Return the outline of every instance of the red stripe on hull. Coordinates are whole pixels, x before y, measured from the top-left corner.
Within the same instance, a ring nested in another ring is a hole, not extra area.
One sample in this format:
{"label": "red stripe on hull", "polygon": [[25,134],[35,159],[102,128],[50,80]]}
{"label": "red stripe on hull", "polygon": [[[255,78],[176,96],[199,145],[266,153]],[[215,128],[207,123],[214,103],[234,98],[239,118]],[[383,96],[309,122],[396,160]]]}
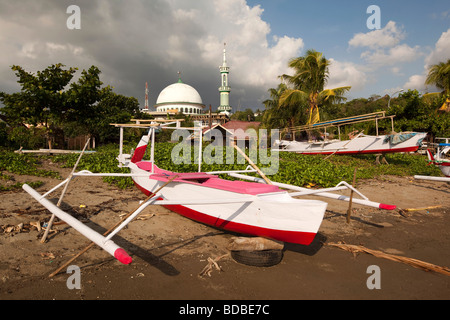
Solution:
{"label": "red stripe on hull", "polygon": [[415,146],[416,147],[409,147],[394,149],[386,149],[372,150],[350,151],[338,151],[336,152],[332,151],[316,152],[312,152],[292,151],[301,154],[305,154],[312,155],[321,154],[325,155],[334,154],[365,154],[386,153],[392,153],[409,152],[413,152],[417,151],[419,147]]}
{"label": "red stripe on hull", "polygon": [[[281,230],[260,227],[228,221],[196,211],[181,205],[165,205],[164,207],[187,218],[221,229],[233,232],[269,238],[284,242],[306,245],[310,245],[317,233],[293,231]],[[148,196],[151,194],[148,190],[135,183],[138,189]]]}
{"label": "red stripe on hull", "polygon": [[316,234],[316,233],[283,230],[272,229],[266,228],[243,224],[225,220],[205,214],[196,211],[180,205],[168,205],[164,207],[183,216],[196,221],[213,226],[214,227],[229,231],[239,233],[261,237],[269,238],[280,241],[305,245],[311,244]]}

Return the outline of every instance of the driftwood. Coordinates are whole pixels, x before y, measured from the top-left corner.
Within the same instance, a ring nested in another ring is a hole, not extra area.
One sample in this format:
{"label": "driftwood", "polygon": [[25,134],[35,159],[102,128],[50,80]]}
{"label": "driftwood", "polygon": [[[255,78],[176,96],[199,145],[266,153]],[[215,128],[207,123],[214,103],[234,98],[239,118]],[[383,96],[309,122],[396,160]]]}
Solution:
{"label": "driftwood", "polygon": [[432,206],[419,208],[415,208],[399,209],[399,214],[400,214],[405,217],[411,216],[408,213],[415,211],[421,211],[426,210],[437,209],[442,207],[442,205],[435,205],[437,206]]}
{"label": "driftwood", "polygon": [[440,208],[443,206],[441,205],[435,205],[437,206],[433,206],[418,208],[414,208],[402,209],[406,212],[416,211],[427,210]]}
{"label": "driftwood", "polygon": [[353,245],[338,243],[327,243],[328,246],[337,247],[355,254],[359,252],[364,252],[370,254],[380,258],[384,258],[390,260],[407,264],[425,271],[431,271],[439,273],[450,276],[450,268],[444,267],[439,266],[419,260],[411,258],[395,255],[385,253],[381,251],[369,249],[359,245]]}

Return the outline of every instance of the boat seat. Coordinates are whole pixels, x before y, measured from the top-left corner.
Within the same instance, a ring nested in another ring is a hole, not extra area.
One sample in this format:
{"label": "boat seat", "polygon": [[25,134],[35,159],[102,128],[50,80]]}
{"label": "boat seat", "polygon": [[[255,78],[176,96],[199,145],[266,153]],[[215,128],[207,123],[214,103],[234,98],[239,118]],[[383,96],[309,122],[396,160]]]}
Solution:
{"label": "boat seat", "polygon": [[213,188],[234,192],[249,194],[254,195],[268,193],[277,192],[281,191],[278,186],[265,184],[255,182],[235,181],[228,180],[217,178],[206,180],[202,185]]}
{"label": "boat seat", "polygon": [[[260,194],[276,192],[281,191],[277,186],[253,182],[239,181],[234,181],[222,179],[215,175],[211,175],[204,172],[177,173],[161,169],[154,165],[154,173],[149,178],[165,182],[175,175],[179,176],[173,180],[179,182],[190,183],[207,187],[233,192],[255,195]],[[137,162],[137,165],[141,170],[152,171],[152,163],[148,161]]]}
{"label": "boat seat", "polygon": [[206,174],[206,173],[199,172],[201,173],[178,173],[167,171],[168,172],[160,173],[156,173],[150,176],[151,180],[152,179],[163,181],[167,181],[172,178],[172,177],[177,176],[173,181],[191,181],[196,182],[203,183],[203,181],[213,178],[218,178],[218,176]]}

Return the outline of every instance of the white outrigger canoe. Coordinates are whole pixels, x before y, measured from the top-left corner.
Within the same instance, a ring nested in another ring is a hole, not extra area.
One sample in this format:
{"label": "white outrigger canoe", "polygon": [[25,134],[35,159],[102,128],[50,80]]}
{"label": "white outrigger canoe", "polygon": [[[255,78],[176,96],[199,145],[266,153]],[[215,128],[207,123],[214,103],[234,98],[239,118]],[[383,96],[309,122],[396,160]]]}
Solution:
{"label": "white outrigger canoe", "polygon": [[361,134],[350,140],[334,140],[316,141],[308,142],[281,140],[276,141],[276,146],[274,150],[294,152],[296,153],[313,155],[316,154],[322,154],[326,155],[333,154],[382,154],[389,153],[414,152],[418,150],[427,133],[410,132],[385,135],[374,136]]}
{"label": "white outrigger canoe", "polygon": [[[72,217],[47,200],[46,196],[70,181],[68,178],[42,196],[26,184],[22,187],[26,191],[55,215],[66,222],[126,265],[131,262],[131,257],[121,248],[116,245],[111,239],[149,205],[160,205],[188,218],[218,228],[237,233],[268,238],[280,241],[305,245],[311,244],[321,225],[328,203],[320,200],[297,199],[296,196],[313,195],[337,199],[388,210],[394,210],[396,206],[373,202],[347,183],[343,181],[333,188],[313,190],[285,184],[265,180],[243,174],[257,171],[249,166],[246,170],[232,171],[200,172],[201,160],[199,160],[199,172],[189,173],[177,173],[158,168],[154,161],[154,141],[156,128],[177,129],[169,126],[171,122],[163,125],[146,125],[149,129],[148,135],[144,135],[132,155],[122,153],[123,128],[134,125],[115,125],[120,128],[121,138],[119,157],[119,166],[130,168],[130,174],[110,173],[93,173],[84,170],[73,174],[73,176],[130,176],[141,191],[148,196],[147,200],[114,230],[107,236],[103,236]],[[350,197],[330,192],[350,188],[362,198]],[[250,180],[254,182],[224,180],[218,177],[219,173],[225,173],[236,178]],[[151,159],[147,161],[142,160],[151,137]]]}
{"label": "white outrigger canoe", "polygon": [[[323,140],[300,141],[281,139],[276,141],[273,150],[278,151],[284,151],[310,155],[321,154],[325,155],[338,154],[378,154],[408,152],[414,152],[418,150],[427,134],[419,132],[402,132],[383,135],[379,135],[378,122],[384,119],[390,119],[392,132],[394,132],[394,115],[386,116],[386,111],[382,111],[373,113],[321,122],[314,124],[288,128],[295,135],[296,132],[310,132],[323,130]],[[350,139],[341,140],[341,127],[360,123],[374,120],[376,129],[376,135],[366,135],[362,132],[360,132]],[[337,128],[338,135],[338,139],[328,139],[327,129],[331,128]]]}

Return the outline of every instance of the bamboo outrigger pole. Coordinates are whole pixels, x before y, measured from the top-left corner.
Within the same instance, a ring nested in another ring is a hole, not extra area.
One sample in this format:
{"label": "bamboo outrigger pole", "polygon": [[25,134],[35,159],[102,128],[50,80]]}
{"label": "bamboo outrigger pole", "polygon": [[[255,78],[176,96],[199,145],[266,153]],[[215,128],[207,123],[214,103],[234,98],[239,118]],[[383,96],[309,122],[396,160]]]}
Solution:
{"label": "bamboo outrigger pole", "polygon": [[[91,138],[88,138],[83,149],[78,158],[68,178],[57,204],[57,207],[60,207],[63,198],[67,190],[69,184],[72,179],[76,169],[89,143],[90,139]],[[53,213],[47,225],[47,227],[43,236],[40,242],[45,244],[46,239],[51,228],[52,227],[55,216]]]}
{"label": "bamboo outrigger pole", "polygon": [[[176,178],[177,178],[177,175],[176,175],[172,177],[165,183],[160,187],[153,193],[148,196],[142,203],[141,205],[134,210],[130,212],[112,227],[103,234],[103,236],[105,236],[109,234],[114,230],[122,223],[131,216],[135,213],[145,204],[151,199],[155,196],[156,196],[158,192],[166,186]],[[94,246],[95,242],[91,242],[90,244],[64,264],[55,271],[49,275],[49,279],[50,278],[57,274],[63,269],[71,263],[77,258]]]}

